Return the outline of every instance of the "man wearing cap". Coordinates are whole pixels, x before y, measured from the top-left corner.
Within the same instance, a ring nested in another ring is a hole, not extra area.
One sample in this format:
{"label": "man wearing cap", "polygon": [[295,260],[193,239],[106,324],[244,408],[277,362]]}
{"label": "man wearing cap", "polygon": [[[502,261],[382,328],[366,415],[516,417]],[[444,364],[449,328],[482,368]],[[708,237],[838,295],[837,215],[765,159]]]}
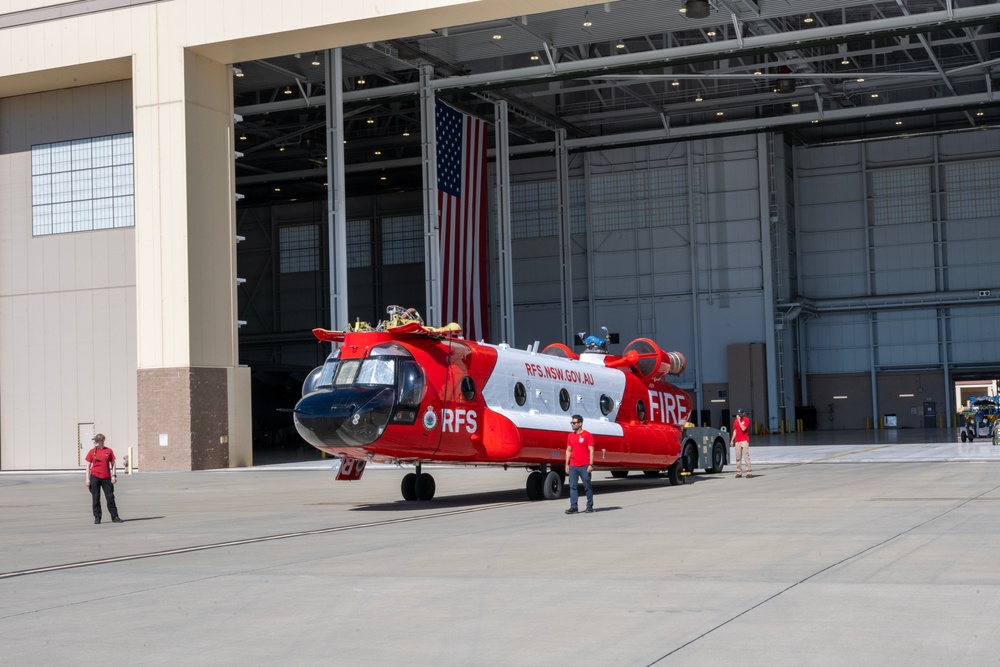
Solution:
{"label": "man wearing cap", "polygon": [[735,476],[739,478],[743,476],[743,462],[745,458],[746,478],[752,478],[749,449],[750,444],[749,437],[750,420],[743,410],[739,409],[733,422],[732,437],[732,443],[736,450],[736,454],[737,472]]}
{"label": "man wearing cap", "polygon": [[92,496],[92,508],[95,519],[94,524],[101,524],[102,510],[100,500],[101,489],[103,488],[107,507],[114,523],[120,523],[124,521],[119,517],[114,495],[114,485],[116,481],[115,462],[115,455],[110,448],[105,447],[105,435],[98,433],[93,439],[95,445],[85,457],[88,464],[86,472],[86,484],[90,489]]}

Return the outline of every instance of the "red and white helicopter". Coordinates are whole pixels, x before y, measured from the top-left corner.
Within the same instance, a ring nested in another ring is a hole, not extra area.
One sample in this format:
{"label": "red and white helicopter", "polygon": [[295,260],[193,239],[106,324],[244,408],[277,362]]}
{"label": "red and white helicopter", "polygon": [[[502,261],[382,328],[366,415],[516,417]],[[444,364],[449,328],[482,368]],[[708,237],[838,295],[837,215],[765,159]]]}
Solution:
{"label": "red and white helicopter", "polygon": [[663,352],[654,342],[642,338],[632,341],[620,356],[608,353],[606,338],[587,337],[587,350],[579,355],[563,344],[551,344],[540,352],[464,340],[456,323],[443,328],[426,327],[417,312],[390,305],[388,319],[374,328],[361,322],[344,332],[314,329],[317,339],[340,344],[323,364],[309,374],[293,414],[296,429],[313,447],[342,458],[338,479],[359,479],[367,461],[413,463],[417,471],[403,477],[401,488],[405,500],[430,500],[436,491],[433,476],[420,470],[423,463],[523,466],[530,471],[526,486],[529,499],[552,499],[561,497],[570,415],[580,413],[595,442],[595,469],[604,469],[619,477],[634,469],[653,474],[665,469],[672,484],[681,483],[680,435],[693,405],[688,394],[666,381],[665,376],[683,373],[686,361],[679,352]]}

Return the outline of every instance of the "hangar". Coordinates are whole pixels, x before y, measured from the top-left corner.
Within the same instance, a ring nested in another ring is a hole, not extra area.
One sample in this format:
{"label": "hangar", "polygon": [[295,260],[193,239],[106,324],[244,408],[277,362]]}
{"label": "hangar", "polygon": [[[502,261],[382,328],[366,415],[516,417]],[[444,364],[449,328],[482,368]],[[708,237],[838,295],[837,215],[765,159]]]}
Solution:
{"label": "hangar", "polygon": [[454,266],[440,246],[436,103],[486,123],[486,233],[465,273],[482,268],[484,340],[522,346],[560,340],[607,326],[623,340],[648,337],[689,357],[682,384],[696,400],[697,420],[718,425],[738,406],[752,410],[759,431],[947,426],[969,386],[993,386],[1000,373],[996,226],[1000,219],[999,5],[983,0],[626,0],[586,5],[570,2],[366,2],[191,0],[18,0],[0,12],[0,206],[0,470],[77,468],[95,430],[119,451],[132,446],[142,470],[243,467],[285,445],[275,408],[294,402],[295,383],[325,355],[308,331],[377,319],[389,304],[413,305],[434,325],[444,316],[441,272]]}

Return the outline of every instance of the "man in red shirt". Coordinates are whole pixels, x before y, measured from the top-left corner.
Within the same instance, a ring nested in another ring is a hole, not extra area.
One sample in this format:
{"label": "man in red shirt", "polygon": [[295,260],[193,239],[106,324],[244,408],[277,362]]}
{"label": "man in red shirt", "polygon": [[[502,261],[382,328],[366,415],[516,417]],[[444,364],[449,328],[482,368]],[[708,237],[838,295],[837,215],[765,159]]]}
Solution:
{"label": "man in red shirt", "polygon": [[114,485],[116,481],[115,463],[116,459],[113,451],[105,446],[105,436],[99,433],[92,438],[96,446],[90,450],[86,456],[87,465],[86,476],[86,484],[90,489],[92,496],[92,506],[96,524],[101,524],[102,512],[100,500],[101,489],[103,488],[107,507],[114,523],[119,523],[123,522],[118,513],[114,495]]}
{"label": "man in red shirt", "polygon": [[570,507],[565,514],[573,514],[578,513],[578,478],[583,480],[587,498],[586,513],[593,513],[593,495],[591,481],[591,475],[593,468],[594,446],[593,436],[582,428],[583,418],[579,415],[572,415],[571,420],[571,427],[573,432],[568,434],[565,465],[569,475],[570,493]]}
{"label": "man in red shirt", "polygon": [[743,476],[742,471],[744,457],[746,468],[746,477],[749,478],[753,477],[751,467],[749,449],[750,444],[749,439],[750,420],[743,410],[739,409],[733,422],[732,437],[732,443],[736,450],[736,454],[737,472],[735,476],[739,478]]}

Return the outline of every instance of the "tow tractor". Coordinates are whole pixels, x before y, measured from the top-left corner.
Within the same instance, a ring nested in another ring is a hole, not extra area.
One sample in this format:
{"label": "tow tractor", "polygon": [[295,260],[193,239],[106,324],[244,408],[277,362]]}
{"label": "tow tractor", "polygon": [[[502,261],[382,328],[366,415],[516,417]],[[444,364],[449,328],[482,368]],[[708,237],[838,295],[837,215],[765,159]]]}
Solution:
{"label": "tow tractor", "polygon": [[977,438],[991,438],[994,445],[1000,444],[1000,430],[997,423],[1000,412],[1000,396],[983,396],[973,400],[971,407],[961,412],[965,422],[960,434],[962,442],[970,442]]}
{"label": "tow tractor", "polygon": [[[688,421],[682,432],[681,443],[681,457],[666,472],[671,485],[683,484],[698,468],[709,474],[721,473],[729,462],[730,434],[726,428],[718,429],[707,427],[698,427]],[[610,470],[613,478],[625,478],[628,474],[628,470]],[[660,476],[661,470],[644,470],[643,474],[648,477]]]}

